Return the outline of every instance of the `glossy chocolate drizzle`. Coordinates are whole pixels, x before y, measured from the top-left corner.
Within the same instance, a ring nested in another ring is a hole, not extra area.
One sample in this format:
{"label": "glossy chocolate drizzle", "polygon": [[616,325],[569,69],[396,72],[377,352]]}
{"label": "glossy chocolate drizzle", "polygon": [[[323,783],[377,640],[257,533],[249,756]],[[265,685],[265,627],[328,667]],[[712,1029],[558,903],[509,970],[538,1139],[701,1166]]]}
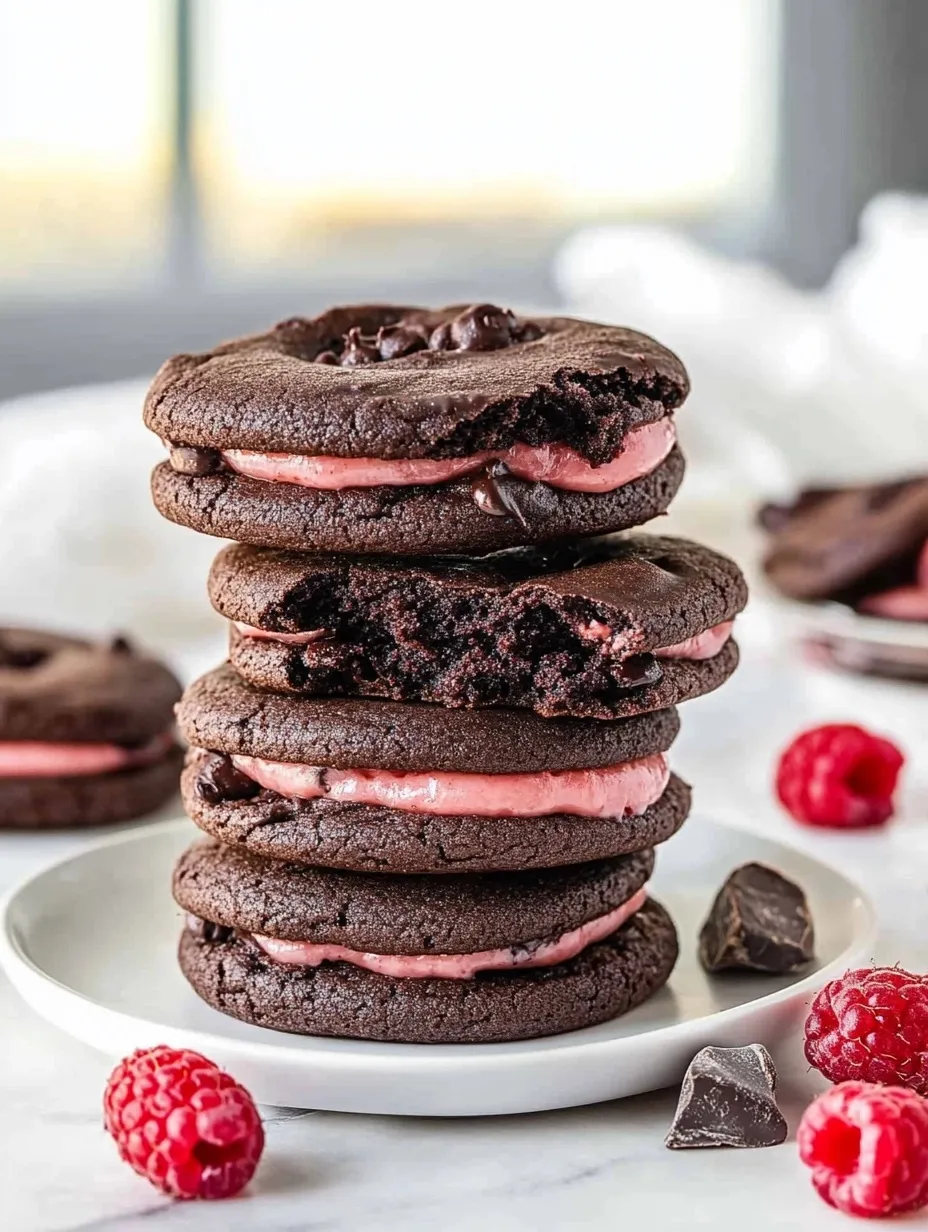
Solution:
{"label": "glossy chocolate drizzle", "polygon": [[471,492],[475,505],[484,513],[497,517],[509,516],[515,519],[522,528],[527,528],[528,523],[512,485],[506,482],[511,473],[502,461],[496,460],[485,464],[471,481]]}

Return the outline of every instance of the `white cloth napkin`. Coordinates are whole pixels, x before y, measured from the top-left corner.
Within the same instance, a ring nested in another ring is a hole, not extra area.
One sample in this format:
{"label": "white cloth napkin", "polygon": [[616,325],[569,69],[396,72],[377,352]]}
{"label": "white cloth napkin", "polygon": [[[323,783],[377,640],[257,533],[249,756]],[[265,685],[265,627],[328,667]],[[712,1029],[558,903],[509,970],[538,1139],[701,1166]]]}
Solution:
{"label": "white cloth napkin", "polygon": [[677,421],[692,464],[686,490],[690,497],[733,492],[775,493],[805,481],[888,476],[928,467],[928,297],[923,293],[928,270],[928,200],[891,194],[874,200],[862,216],[860,244],[843,259],[828,286],[818,295],[796,291],[767,268],[717,257],[676,233],[653,227],[602,227],[581,231],[567,242],[556,259],[555,277],[574,313],[627,324],[651,333],[680,353],[692,374],[694,393]]}
{"label": "white cloth napkin", "polygon": [[224,623],[213,613],[206,596],[206,575],[221,542],[169,524],[154,511],[149,494],[149,473],[165,453],[159,441],[141,425],[141,406],[147,382],[128,382],[58,391],[0,405],[0,623],[37,625],[57,630],[100,635],[124,630],[152,649],[168,656],[185,676],[213,664],[224,655]]}

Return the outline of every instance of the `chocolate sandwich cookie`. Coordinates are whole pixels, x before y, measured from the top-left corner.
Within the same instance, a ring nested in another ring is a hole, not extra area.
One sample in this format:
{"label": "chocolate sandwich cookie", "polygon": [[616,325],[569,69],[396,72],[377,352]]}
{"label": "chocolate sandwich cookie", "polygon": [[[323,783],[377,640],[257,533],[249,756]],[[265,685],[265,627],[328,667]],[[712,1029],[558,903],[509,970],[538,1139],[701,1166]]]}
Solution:
{"label": "chocolate sandwich cookie", "polygon": [[175,793],[183,755],[173,733],[173,708],[180,695],[180,684],[164,665],[139,653],[121,636],[105,644],[26,629],[0,629],[0,828],[34,828],[100,824],[133,818],[153,811]]}
{"label": "chocolate sandwich cookie", "polygon": [[652,852],[547,872],[455,876],[442,879],[335,872],[266,858],[206,841],[186,851],[174,872],[174,897],[187,916],[179,953],[181,969],[197,993],[217,1009],[257,1025],[299,1033],[417,1043],[498,1042],[574,1030],[615,1017],[643,1001],[667,981],[677,956],[676,933],[667,912],[647,896],[646,885],[654,864]]}
{"label": "chocolate sandwich cookie", "polygon": [[286,696],[255,689],[226,665],[190,686],[178,710],[179,727],[192,746],[182,783],[185,808],[198,826],[223,841],[263,855],[358,871],[436,873],[552,867],[638,851],[667,839],[683,824],[689,809],[689,788],[670,773],[665,754],[679,730],[677,714],[669,709],[625,720],[542,719],[528,711],[448,709],[420,704]]}
{"label": "chocolate sandwich cookie", "polygon": [[153,473],[153,498],[162,515],[196,530],[266,547],[378,553],[476,552],[629,528],[665,511],[684,474],[671,414],[688,394],[688,379],[679,359],[652,339],[623,328],[563,318],[523,318],[489,304],[438,309],[375,305],[335,308],[315,318],[293,318],[262,334],[224,344],[205,354],[176,356],[162,367],[146,399],[145,422],[165,441],[170,457]]}
{"label": "chocolate sandwich cookie", "polygon": [[765,505],[758,518],[770,537],[763,567],[772,584],[788,597],[805,600],[833,599],[888,618],[928,620],[928,477],[918,476],[891,483],[808,489],[789,505]]}
{"label": "chocolate sandwich cookie", "polygon": [[208,588],[214,607],[231,621],[230,659],[238,672],[259,687],[307,694],[376,696],[459,707],[503,706],[532,709],[541,715],[615,718],[670,705],[720,685],[737,663],[730,639],[733,619],[746,603],[747,591],[740,569],[728,558],[688,540],[639,535],[613,535],[541,547],[509,549],[480,557],[393,558],[310,555],[235,544],[223,550],[213,564]]}

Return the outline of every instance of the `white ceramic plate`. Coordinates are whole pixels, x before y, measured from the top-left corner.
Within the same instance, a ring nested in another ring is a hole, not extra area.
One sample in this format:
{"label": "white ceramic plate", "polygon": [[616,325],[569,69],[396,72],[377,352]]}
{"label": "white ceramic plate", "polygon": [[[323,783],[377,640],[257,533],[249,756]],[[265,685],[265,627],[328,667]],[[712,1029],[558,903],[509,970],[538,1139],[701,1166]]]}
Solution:
{"label": "white ceramic plate", "polygon": [[[681,935],[681,959],[668,987],[646,1004],[614,1022],[560,1036],[501,1045],[419,1046],[292,1036],[253,1027],[222,1015],[198,1001],[181,976],[173,958],[181,921],[169,893],[171,864],[195,833],[189,822],[171,822],[122,835],[64,860],[24,882],[5,899],[0,924],[0,962],[29,1004],[62,1030],[115,1057],[160,1042],[196,1048],[233,1072],[261,1102],[332,1110],[407,1115],[493,1115],[572,1106],[632,1095],[674,1083],[701,1046],[763,1042],[774,1049],[797,1024],[814,989],[871,951],[876,916],[864,892],[837,871],[787,846],[695,817],[660,853],[653,891],[671,910]],[[718,887],[733,868],[751,859],[771,864],[804,885],[816,922],[818,963],[801,977],[707,976],[696,961],[696,933]]]}
{"label": "white ceramic plate", "polygon": [[928,621],[903,621],[858,613],[846,605],[829,601],[806,603],[775,598],[774,602],[795,633],[806,636],[817,635],[838,639],[850,639],[880,647],[928,652]]}
{"label": "white ceramic plate", "polygon": [[914,683],[928,683],[928,621],[893,620],[857,613],[844,605],[833,602],[806,603],[778,600],[775,604],[783,625],[803,647],[808,658],[822,665],[854,673],[902,680]]}

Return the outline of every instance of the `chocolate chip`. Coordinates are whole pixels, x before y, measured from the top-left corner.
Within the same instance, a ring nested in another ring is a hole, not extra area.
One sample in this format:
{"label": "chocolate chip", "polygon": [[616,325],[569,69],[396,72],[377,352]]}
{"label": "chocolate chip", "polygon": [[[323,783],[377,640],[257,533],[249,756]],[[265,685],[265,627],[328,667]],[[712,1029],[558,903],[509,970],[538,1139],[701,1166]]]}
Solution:
{"label": "chocolate chip", "polygon": [[472,498],[480,511],[496,517],[512,516],[522,528],[528,527],[524,513],[520,507],[516,493],[512,486],[506,482],[511,474],[503,462],[496,460],[487,463],[474,477],[471,484]]}
{"label": "chocolate chip", "polygon": [[198,775],[195,784],[196,793],[209,804],[217,804],[229,801],[251,799],[261,791],[260,785],[237,768],[229,756],[218,754],[211,756]]}
{"label": "chocolate chip", "polygon": [[221,943],[231,940],[234,935],[234,929],[228,926],[209,921],[188,913],[186,917],[186,927],[197,939],[209,943]]}
{"label": "chocolate chip", "polygon": [[425,349],[428,344],[428,333],[422,326],[400,322],[394,325],[381,327],[375,339],[381,360],[387,361]]}
{"label": "chocolate chip", "polygon": [[775,1100],[777,1075],[770,1053],[760,1043],[742,1047],[705,1047],[695,1056],[685,1074],[674,1119],[664,1143],[671,1149],[714,1147],[756,1148],[777,1145],[786,1140],[788,1128]]}
{"label": "chocolate chip", "polygon": [[169,445],[169,459],[171,468],[178,473],[193,476],[203,476],[216,472],[222,468],[223,464],[221,455],[218,450],[210,448],[176,445]]}
{"label": "chocolate chip", "polygon": [[526,321],[517,327],[515,338],[519,343],[534,341],[543,336],[543,331],[537,323],[530,321]]}
{"label": "chocolate chip", "polygon": [[616,666],[616,676],[617,682],[630,689],[653,685],[659,683],[663,677],[663,670],[659,660],[654,656],[649,654],[631,655]]}
{"label": "chocolate chip", "polygon": [[501,309],[491,304],[472,305],[450,322],[450,341],[453,349],[472,351],[485,351],[505,348],[511,344],[517,327],[516,319],[510,311]]}
{"label": "chocolate chip", "polygon": [[444,322],[434,328],[429,337],[428,344],[428,348],[433,351],[443,351],[449,349],[451,341],[450,323]]}
{"label": "chocolate chip", "polygon": [[134,648],[128,638],[120,634],[111,638],[108,645],[108,649],[111,653],[118,654],[130,654],[134,653]]}
{"label": "chocolate chip", "polygon": [[699,946],[700,961],[707,971],[746,970],[777,974],[789,973],[808,962],[814,955],[814,931],[810,910],[804,893],[800,887],[771,868],[758,863],[748,863],[734,870],[720,890],[700,933]]}
{"label": "chocolate chip", "polygon": [[329,365],[338,365],[339,361],[338,355],[333,350],[324,350],[315,356],[314,362]]}
{"label": "chocolate chip", "polygon": [[345,345],[339,360],[340,366],[361,366],[379,361],[381,357],[374,338],[367,338],[362,335],[360,327],[352,327],[345,336]]}

